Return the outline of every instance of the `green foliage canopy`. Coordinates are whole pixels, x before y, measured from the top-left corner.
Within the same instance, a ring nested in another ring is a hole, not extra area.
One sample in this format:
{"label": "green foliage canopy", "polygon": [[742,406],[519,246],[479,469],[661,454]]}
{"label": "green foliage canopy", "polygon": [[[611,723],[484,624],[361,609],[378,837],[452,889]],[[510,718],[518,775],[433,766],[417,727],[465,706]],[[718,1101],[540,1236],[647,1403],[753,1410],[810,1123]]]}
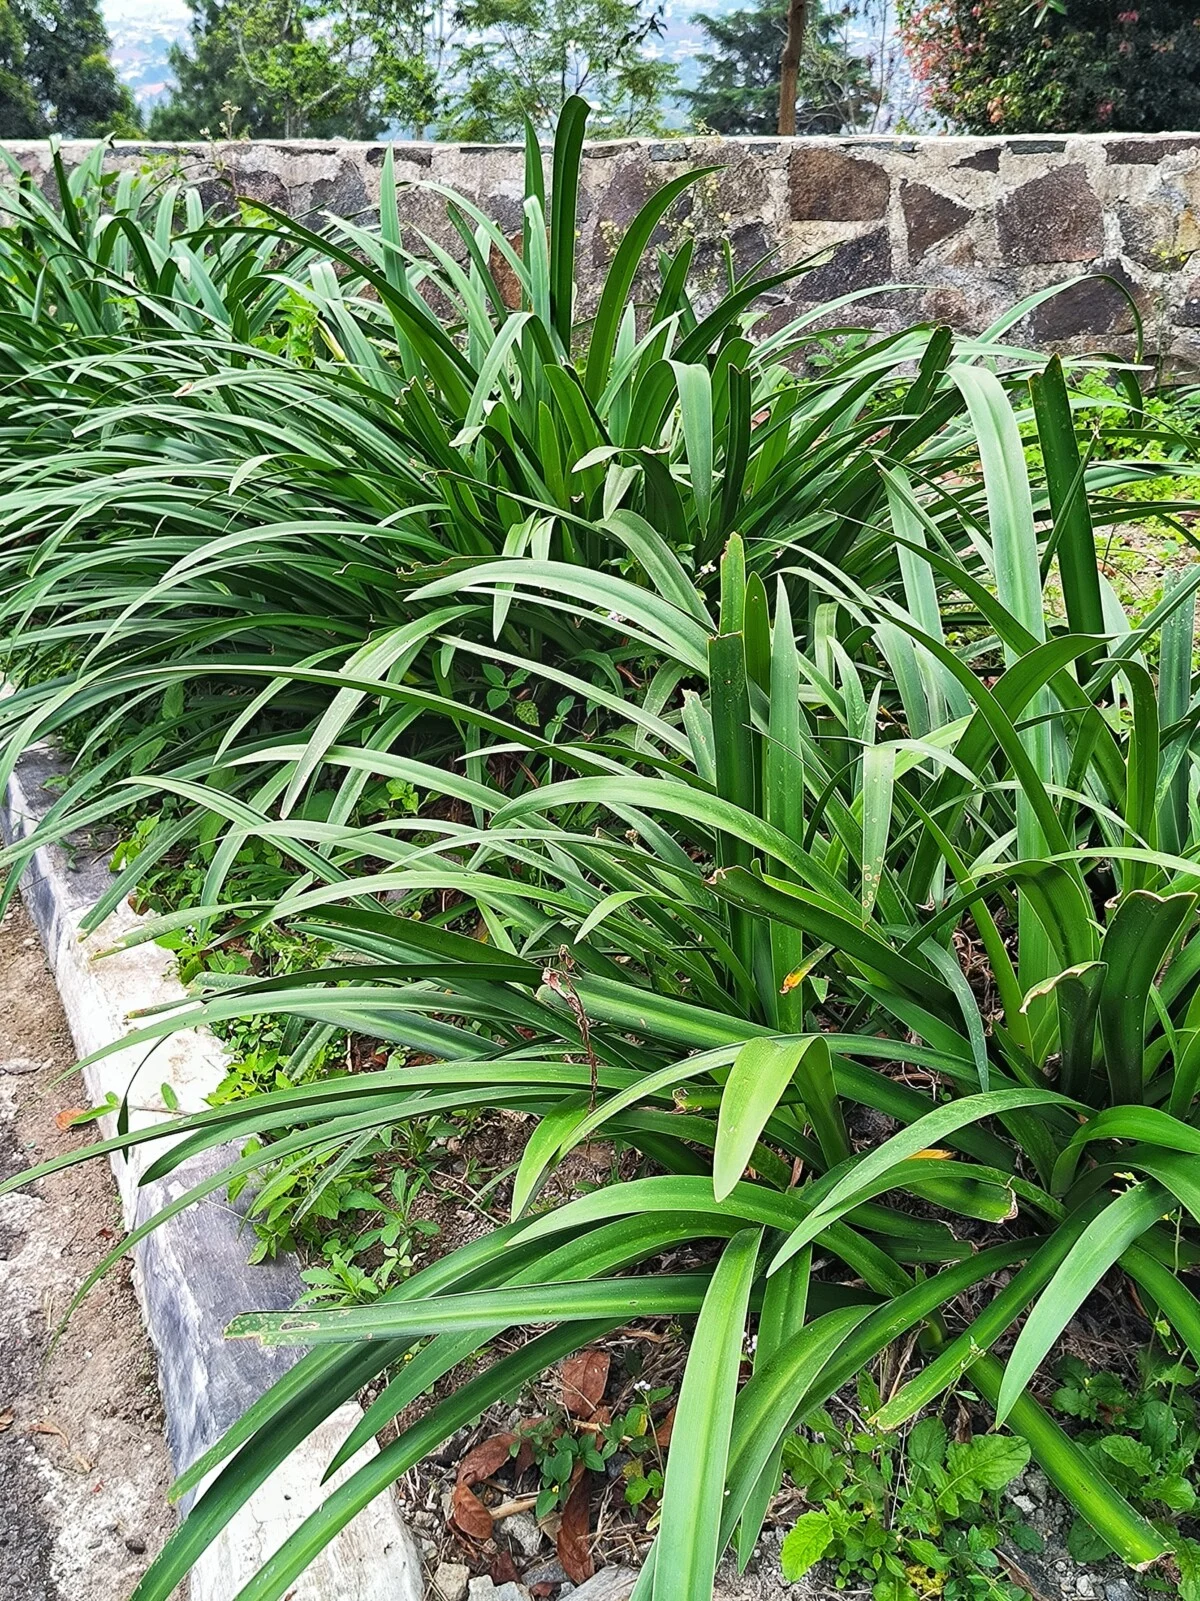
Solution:
{"label": "green foliage canopy", "polygon": [[109,41],[96,0],[52,0],[35,5],[25,0],[0,0],[0,138],[41,138],[56,133],[66,137],[89,138],[112,132],[127,136],[139,131],[139,117],[129,90],[118,81],[109,57]]}
{"label": "green foliage canopy", "polygon": [[584,95],[596,104],[595,126],[610,136],[625,137],[656,133],[662,126],[662,102],[674,86],[674,67],[645,48],[661,33],[662,7],[649,8],[636,0],[464,0],[458,13],[471,41],[462,46],[457,64],[466,84],[452,102],[444,130],[451,138],[505,140],[520,136],[526,117],[543,133],[552,129],[559,108],[572,94]]}
{"label": "green foliage canopy", "polygon": [[1194,4],[1173,0],[1129,0],[1125,8],[1100,0],[1074,0],[1066,7],[1047,6],[1037,16],[1023,0],[992,0],[985,6],[969,0],[933,0],[909,5],[901,27],[917,76],[924,82],[931,107],[957,127],[974,134],[1043,131],[1110,132],[1155,132],[1195,126],[1200,118],[1200,18]]}
{"label": "green foliage canopy", "polygon": [[194,0],[189,42],[172,48],[170,63],[178,86],[169,100],[153,112],[149,130],[155,138],[186,139],[207,132],[247,132],[253,137],[373,138],[394,122],[422,133],[436,111],[440,57],[446,29],[443,15],[415,0]]}
{"label": "green foliage canopy", "polygon": [[[722,135],[771,135],[777,131],[782,51],[786,33],[785,9],[776,3],[761,3],[718,15],[697,14],[694,18],[712,48],[699,58],[702,70],[697,88],[684,96],[697,120]],[[799,72],[797,104],[797,133],[836,134],[856,127],[875,100],[867,60],[852,53],[842,31],[846,13],[820,11],[810,22]]]}

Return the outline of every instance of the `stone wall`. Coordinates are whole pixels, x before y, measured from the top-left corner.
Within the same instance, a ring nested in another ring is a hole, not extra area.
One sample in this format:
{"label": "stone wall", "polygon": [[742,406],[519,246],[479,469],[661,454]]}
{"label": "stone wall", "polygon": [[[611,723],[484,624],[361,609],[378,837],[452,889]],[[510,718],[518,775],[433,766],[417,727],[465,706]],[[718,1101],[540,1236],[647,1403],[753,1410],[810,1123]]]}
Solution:
{"label": "stone wall", "polygon": [[[1017,337],[1045,347],[1131,349],[1131,295],[1144,321],[1147,355],[1200,368],[1200,134],[977,138],[703,139],[593,143],[585,149],[580,210],[582,289],[589,299],[637,207],[664,181],[692,166],[719,167],[676,204],[659,233],[668,248],[693,237],[698,270],[716,284],[723,275],[726,241],[740,272],[772,250],[782,264],[821,252],[818,266],[772,297],[768,318],[775,324],[808,306],[883,285],[895,286],[841,313],[847,323],[887,328],[923,318],[944,321],[964,331],[980,331],[1026,296],[1075,277],[1083,281],[1035,306],[1017,327]],[[348,218],[369,218],[378,200],[383,144],[248,142],[213,145],[117,144],[112,164],[176,170],[217,202],[236,192],[311,219],[326,211]],[[511,231],[520,227],[523,154],[517,148],[396,143],[394,150],[406,219],[447,239],[442,197],[417,185],[431,182],[460,189]],[[10,142],[8,151],[43,181],[50,166],[46,144]],[[90,146],[68,143],[62,149],[68,165],[79,161]]]}

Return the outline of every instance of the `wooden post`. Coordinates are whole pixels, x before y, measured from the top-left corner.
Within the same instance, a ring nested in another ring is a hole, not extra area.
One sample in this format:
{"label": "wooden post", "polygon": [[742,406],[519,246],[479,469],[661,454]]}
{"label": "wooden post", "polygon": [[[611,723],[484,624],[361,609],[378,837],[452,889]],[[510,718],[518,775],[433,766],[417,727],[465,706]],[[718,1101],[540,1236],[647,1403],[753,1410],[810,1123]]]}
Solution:
{"label": "wooden post", "polygon": [[787,0],[787,32],[781,58],[781,75],[778,131],[781,136],[790,136],[796,133],[796,108],[798,89],[798,74],[808,20],[809,0]]}

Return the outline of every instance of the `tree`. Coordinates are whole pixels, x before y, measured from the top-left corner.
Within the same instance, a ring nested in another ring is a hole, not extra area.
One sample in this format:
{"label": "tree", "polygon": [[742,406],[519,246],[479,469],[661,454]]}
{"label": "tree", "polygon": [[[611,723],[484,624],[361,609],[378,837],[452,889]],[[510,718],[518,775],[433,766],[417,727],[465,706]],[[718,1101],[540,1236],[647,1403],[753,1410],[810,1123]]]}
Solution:
{"label": "tree", "polygon": [[911,59],[933,110],[966,132],[1163,131],[1200,125],[1200,17],[1194,0],[1047,0],[1036,10],[1024,0],[932,0],[911,6],[901,23]]}
{"label": "tree", "polygon": [[[714,49],[700,56],[701,72],[697,87],[684,96],[698,122],[718,133],[766,135],[780,131],[782,60],[788,31],[785,7],[776,0],[720,15],[699,14],[694,17]],[[856,127],[875,103],[869,63],[852,53],[842,31],[846,14],[815,11],[810,2],[810,16],[796,73],[794,132],[835,134]]]}
{"label": "tree", "polygon": [[458,53],[457,72],[464,84],[452,101],[441,131],[455,139],[503,141],[520,136],[527,116],[539,132],[549,132],[564,101],[572,94],[583,94],[596,108],[591,121],[592,131],[619,138],[654,133],[662,128],[662,101],[674,86],[674,67],[652,55],[652,40],[661,34],[662,8],[648,9],[641,0],[461,0],[458,21],[469,37]]}
{"label": "tree", "polygon": [[131,93],[117,78],[109,57],[110,42],[95,0],[0,0],[0,138],[45,137],[51,133],[74,138],[97,138],[109,133],[132,136],[141,126]]}
{"label": "tree", "polygon": [[373,139],[391,125],[421,134],[437,114],[440,105],[441,63],[448,42],[441,12],[418,0],[192,0],[193,20],[187,47],[175,47],[170,58],[177,86],[151,117],[150,132],[155,138],[182,139],[217,131],[232,121],[253,137]]}

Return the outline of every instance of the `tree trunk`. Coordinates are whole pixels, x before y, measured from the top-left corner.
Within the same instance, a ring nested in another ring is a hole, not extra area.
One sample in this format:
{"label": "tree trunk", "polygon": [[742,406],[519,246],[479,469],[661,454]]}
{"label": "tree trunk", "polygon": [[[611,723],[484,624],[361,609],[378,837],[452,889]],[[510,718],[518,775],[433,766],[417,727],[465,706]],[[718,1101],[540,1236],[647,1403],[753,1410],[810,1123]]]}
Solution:
{"label": "tree trunk", "polygon": [[796,131],[796,108],[798,89],[798,75],[809,12],[809,0],[787,0],[787,34],[781,58],[781,75],[778,131],[781,136],[793,136]]}

